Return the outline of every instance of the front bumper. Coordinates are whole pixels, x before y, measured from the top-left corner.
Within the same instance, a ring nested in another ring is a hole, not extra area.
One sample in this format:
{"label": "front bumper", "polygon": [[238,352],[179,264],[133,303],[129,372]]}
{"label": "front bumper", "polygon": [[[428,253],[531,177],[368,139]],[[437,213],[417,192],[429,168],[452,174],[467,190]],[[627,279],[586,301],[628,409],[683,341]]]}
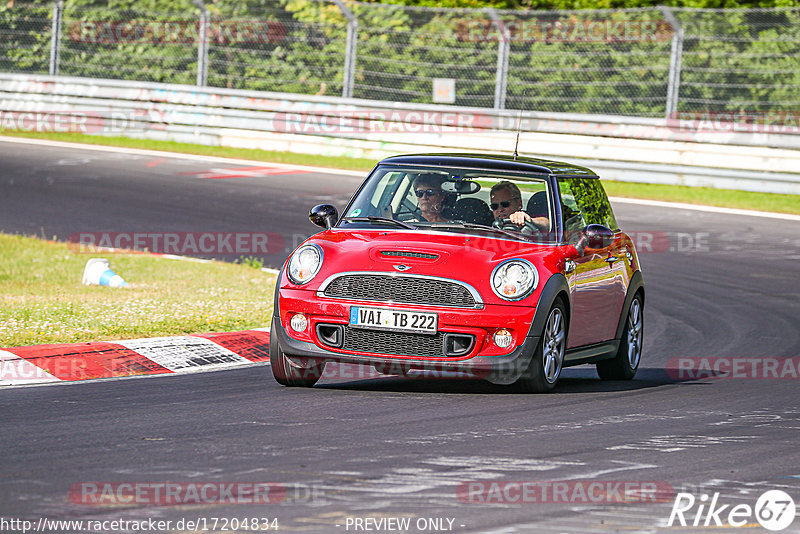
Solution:
{"label": "front bumper", "polygon": [[[540,339],[530,331],[537,310],[529,306],[501,305],[486,305],[483,309],[445,308],[371,303],[320,298],[311,291],[282,288],[280,292],[279,316],[273,317],[271,333],[276,339],[283,353],[296,365],[303,367],[323,361],[330,361],[377,366],[401,366],[405,368],[465,373],[499,384],[507,384],[516,381],[529,364]],[[439,319],[439,330],[443,333],[468,334],[474,336],[475,343],[469,352],[462,356],[416,356],[411,346],[402,355],[329,347],[317,337],[316,324],[336,324],[347,327],[350,306],[377,306],[437,312]],[[500,328],[511,330],[514,340],[510,347],[502,349],[493,343],[493,333]],[[306,330],[299,333],[289,327],[291,317],[297,313],[303,313],[309,322]]]}

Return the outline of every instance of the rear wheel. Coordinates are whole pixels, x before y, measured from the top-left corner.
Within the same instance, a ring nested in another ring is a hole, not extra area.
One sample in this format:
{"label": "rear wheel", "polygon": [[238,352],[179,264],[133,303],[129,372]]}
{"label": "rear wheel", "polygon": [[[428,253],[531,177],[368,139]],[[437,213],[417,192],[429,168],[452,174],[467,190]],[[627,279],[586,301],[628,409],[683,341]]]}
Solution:
{"label": "rear wheel", "polygon": [[559,299],[549,312],[545,327],[535,353],[528,367],[515,384],[520,391],[531,393],[541,393],[551,391],[556,385],[563,367],[568,328],[564,306]]}
{"label": "rear wheel", "polygon": [[641,359],[643,334],[643,301],[640,293],[637,293],[631,302],[617,355],[613,359],[597,362],[597,372],[602,380],[629,380],[635,376]]}
{"label": "rear wheel", "polygon": [[293,387],[312,387],[321,377],[324,370],[325,363],[314,364],[305,368],[296,366],[291,363],[281,349],[274,333],[270,337],[270,362],[273,375],[276,381],[284,386]]}

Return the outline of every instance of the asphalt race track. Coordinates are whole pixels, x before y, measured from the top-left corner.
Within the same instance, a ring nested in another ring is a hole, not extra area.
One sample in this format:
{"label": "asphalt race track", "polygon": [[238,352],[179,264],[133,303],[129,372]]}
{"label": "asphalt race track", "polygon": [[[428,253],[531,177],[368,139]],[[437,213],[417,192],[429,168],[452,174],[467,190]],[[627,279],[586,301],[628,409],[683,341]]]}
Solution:
{"label": "asphalt race track", "polygon": [[[133,234],[185,232],[276,233],[283,239],[277,251],[264,257],[266,266],[279,267],[295,245],[318,230],[307,218],[309,208],[326,200],[343,207],[363,178],[338,175],[286,174],[284,169],[272,168],[266,163],[256,166],[231,165],[97,151],[53,148],[0,141],[0,184],[2,188],[0,226],[3,231],[66,240],[72,235],[87,232]],[[201,256],[233,260],[244,254],[228,254],[222,251]],[[247,178],[232,178],[236,170],[252,176]]]}
{"label": "asphalt race track", "polygon": [[[358,519],[410,519],[411,532],[753,532],[766,532],[753,515],[744,519],[744,528],[717,528],[702,515],[696,527],[667,526],[676,491],[696,495],[698,503],[684,515],[691,525],[704,494],[727,506],[721,518],[736,504],[753,506],[764,491],[782,489],[800,503],[800,378],[797,367],[800,356],[800,222],[631,205],[614,206],[622,229],[640,234],[640,256],[647,286],[644,360],[635,381],[600,382],[591,366],[565,370],[555,394],[522,396],[491,385],[458,379],[339,376],[325,379],[311,390],[282,388],[273,380],[268,366],[152,379],[146,378],[0,390],[0,515],[9,518],[166,520],[228,518],[277,518],[282,532],[355,532]],[[305,215],[312,204],[330,202],[341,208],[360,180],[339,175],[268,174],[221,178],[237,166],[0,142],[0,231],[62,238],[81,231],[266,231],[280,233],[288,245],[315,231]],[[286,493],[274,504],[90,505],[75,496],[75,488],[91,480],[99,484],[129,482],[270,482]],[[744,377],[755,360],[777,359],[782,378],[712,378],[679,372],[680,358],[706,358],[738,365]],[[669,491],[645,502],[610,502],[615,498],[583,499],[574,491],[593,481],[650,483]],[[568,493],[521,497],[510,482],[568,483]],[[268,265],[278,267],[287,251],[267,256]],[[501,488],[498,493],[468,493],[464,488]],[[799,518],[784,532],[800,532]]]}

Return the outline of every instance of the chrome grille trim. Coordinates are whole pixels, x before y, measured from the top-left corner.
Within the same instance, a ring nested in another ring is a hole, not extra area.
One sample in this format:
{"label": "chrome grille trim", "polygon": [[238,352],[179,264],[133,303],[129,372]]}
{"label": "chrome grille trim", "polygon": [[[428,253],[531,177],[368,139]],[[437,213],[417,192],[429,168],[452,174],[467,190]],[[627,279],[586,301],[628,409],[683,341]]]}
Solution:
{"label": "chrome grille trim", "polygon": [[[446,278],[426,275],[410,274],[406,272],[402,273],[374,271],[353,271],[351,272],[344,272],[335,274],[326,279],[317,290],[316,295],[321,298],[344,300],[352,300],[370,302],[383,302],[389,304],[396,304],[428,305],[438,307],[469,309],[483,309],[484,303],[480,295],[474,287],[464,282]],[[462,287],[468,291],[476,304],[469,306],[444,304],[438,303],[420,303],[406,302],[394,300],[392,301],[373,299],[345,297],[326,295],[325,290],[337,279],[346,276],[381,276],[389,278],[413,278],[438,281],[458,285]]]}

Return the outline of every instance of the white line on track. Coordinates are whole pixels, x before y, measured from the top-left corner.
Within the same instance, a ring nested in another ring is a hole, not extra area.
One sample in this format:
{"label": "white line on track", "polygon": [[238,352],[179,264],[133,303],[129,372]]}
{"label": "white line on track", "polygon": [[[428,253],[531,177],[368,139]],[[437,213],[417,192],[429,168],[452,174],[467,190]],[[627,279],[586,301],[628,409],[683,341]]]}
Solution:
{"label": "white line on track", "polygon": [[147,156],[228,164],[255,165],[263,165],[267,164],[271,167],[326,174],[331,174],[355,177],[365,177],[367,173],[363,171],[357,171],[291,164],[275,163],[262,160],[252,160],[181,153],[177,152],[151,150],[67,142],[28,138],[19,138],[4,136],[0,136],[0,141],[5,142],[23,144],[29,144],[81,150],[89,150]]}
{"label": "white line on track", "polygon": [[[249,165],[268,163],[270,166],[300,171],[356,177],[365,177],[367,172],[320,167],[267,162],[260,160],[252,160],[188,154],[173,152],[77,143],[28,138],[19,138],[4,136],[0,136],[0,142],[27,144],[84,150],[89,150],[147,156],[219,163]],[[800,215],[727,208],[711,206],[618,197],[610,197],[611,202],[634,204],[649,206],[746,216],[763,217],[795,221],[800,221]]]}
{"label": "white line on track", "polygon": [[[762,217],[795,221],[800,221],[800,215],[787,214],[781,213],[729,208],[669,202],[617,197],[608,197],[612,203],[623,203],[666,208],[692,210],[705,212],[726,214],[744,216]],[[797,201],[800,203],[800,196]]]}

